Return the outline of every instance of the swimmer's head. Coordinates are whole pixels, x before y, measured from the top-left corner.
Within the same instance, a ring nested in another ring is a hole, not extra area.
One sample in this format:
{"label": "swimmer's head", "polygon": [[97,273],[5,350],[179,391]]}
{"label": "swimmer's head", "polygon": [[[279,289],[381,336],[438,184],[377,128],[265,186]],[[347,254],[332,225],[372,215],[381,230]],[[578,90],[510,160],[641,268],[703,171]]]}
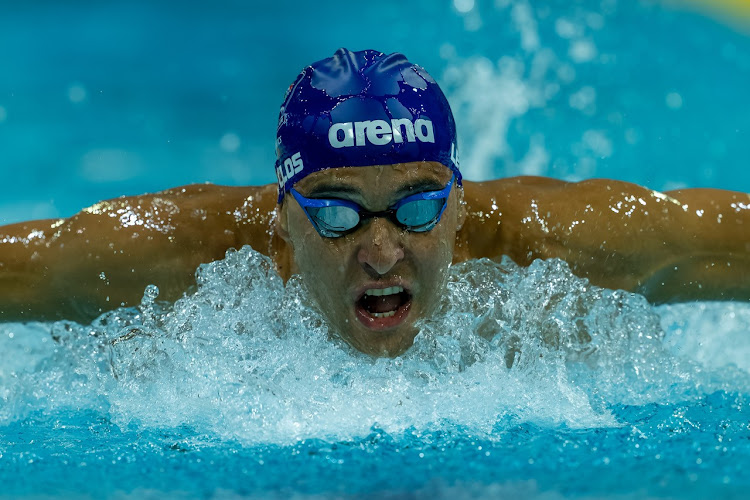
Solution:
{"label": "swimmer's head", "polygon": [[[341,48],[334,56],[306,67],[289,89],[280,113],[277,140],[277,164],[280,209],[274,228],[291,250],[290,273],[299,275],[333,332],[359,350],[368,354],[396,356],[406,350],[419,332],[418,321],[431,316],[439,304],[453,257],[457,235],[466,216],[458,167],[454,121],[448,103],[435,81],[423,70],[399,54],[386,55],[375,51],[352,52]],[[290,203],[282,203],[288,192]]]}
{"label": "swimmer's head", "polygon": [[330,168],[401,164],[426,161],[439,163],[453,170],[457,184],[461,186],[454,119],[447,100],[435,81],[423,68],[411,63],[401,53],[387,55],[373,50],[354,52],[341,48],[331,57],[317,62],[305,68],[289,88],[280,111],[276,145],[276,169],[279,191],[279,203],[297,182],[311,173]]}

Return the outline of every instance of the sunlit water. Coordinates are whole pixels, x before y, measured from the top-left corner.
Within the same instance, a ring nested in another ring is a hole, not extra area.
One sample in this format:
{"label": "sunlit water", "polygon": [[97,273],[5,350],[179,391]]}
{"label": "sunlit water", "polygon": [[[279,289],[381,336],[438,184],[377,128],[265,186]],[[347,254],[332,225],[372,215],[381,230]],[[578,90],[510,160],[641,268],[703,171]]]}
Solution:
{"label": "sunlit water", "polygon": [[715,490],[724,496],[740,495],[750,483],[747,406],[750,389],[750,305],[733,303],[653,307],[638,295],[596,288],[574,276],[562,261],[538,261],[528,268],[482,260],[454,266],[439,313],[424,323],[412,349],[397,359],[375,359],[358,353],[334,337],[307,302],[305,289],[294,279],[285,286],[268,259],[246,247],[197,271],[198,290],[171,305],[159,302],[155,288],[147,289],[140,307],[106,313],[88,326],[71,323],[3,325],[0,331],[0,472],[1,496],[62,493],[116,496],[174,495],[219,497],[313,495],[412,494],[418,497],[471,498],[501,495],[547,498],[611,494],[701,497]]}

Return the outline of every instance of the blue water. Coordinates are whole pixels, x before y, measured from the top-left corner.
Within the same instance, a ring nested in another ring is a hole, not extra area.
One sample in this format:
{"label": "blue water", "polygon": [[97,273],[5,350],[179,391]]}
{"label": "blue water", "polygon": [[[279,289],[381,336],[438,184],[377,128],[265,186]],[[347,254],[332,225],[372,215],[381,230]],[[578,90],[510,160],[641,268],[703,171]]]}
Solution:
{"label": "blue water", "polygon": [[[645,498],[744,498],[750,483],[750,335],[750,304],[700,303],[654,307],[639,296],[597,289],[572,276],[562,262],[539,262],[529,269],[477,260],[454,268],[440,315],[425,322],[412,350],[398,359],[373,360],[332,339],[298,281],[284,286],[263,258],[246,248],[198,271],[198,291],[174,304],[159,303],[156,289],[147,290],[141,307],[111,312],[91,323],[0,324],[0,498],[59,496],[74,498]],[[0,222],[69,215],[99,199],[206,181],[238,185],[272,182],[274,126],[282,92],[304,64],[331,54],[339,46],[403,51],[439,79],[453,105],[461,135],[462,169],[474,181],[504,175],[538,174],[573,180],[593,176],[613,177],[663,189],[700,185],[750,191],[749,38],[711,19],[649,3],[625,1],[476,2],[443,3],[425,1],[359,4],[278,2],[259,6],[238,2],[186,3],[177,7],[162,3],[22,2],[3,6],[0,34]]]}
{"label": "blue water", "polygon": [[545,498],[603,496],[689,498],[741,498],[750,484],[747,405],[750,382],[749,304],[709,303],[654,308],[638,295],[599,289],[573,276],[563,262],[551,260],[520,269],[511,262],[474,261],[454,267],[438,314],[423,323],[415,344],[402,358],[374,360],[335,340],[316,311],[308,306],[304,284],[292,279],[285,287],[268,260],[247,247],[199,270],[197,291],[173,304],[159,303],[156,289],[149,288],[140,307],[109,312],[87,326],[68,322],[1,326],[0,351],[5,354],[0,374],[0,496],[11,498],[42,494],[118,496],[253,497],[392,495],[396,498],[494,498],[501,492],[512,497]]}
{"label": "blue water", "polygon": [[750,191],[750,175],[745,161],[750,155],[750,96],[750,38],[700,14],[671,10],[651,1],[596,0],[529,2],[525,0],[456,0],[455,6],[475,5],[468,13],[460,13],[452,2],[427,0],[361,3],[277,1],[261,5],[224,0],[209,4],[135,1],[98,4],[81,1],[59,3],[39,1],[4,2],[0,19],[0,217],[0,223],[44,217],[67,216],[102,199],[206,181],[235,185],[273,183],[274,138],[278,107],[285,90],[304,65],[332,54],[340,46],[403,52],[429,70],[445,88],[456,114],[465,176],[473,180],[533,172],[561,178],[611,177],[663,189],[688,186],[703,186]]}

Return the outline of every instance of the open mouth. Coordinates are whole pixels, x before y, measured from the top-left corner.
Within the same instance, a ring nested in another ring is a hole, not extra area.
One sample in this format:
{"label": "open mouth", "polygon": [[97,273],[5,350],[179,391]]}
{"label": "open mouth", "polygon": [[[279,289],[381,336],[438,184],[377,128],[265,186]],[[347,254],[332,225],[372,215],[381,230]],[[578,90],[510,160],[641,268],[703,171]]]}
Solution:
{"label": "open mouth", "polygon": [[400,324],[408,313],[411,303],[411,295],[409,291],[400,286],[392,286],[387,288],[372,288],[364,291],[356,303],[356,311],[358,319],[368,328],[380,330],[394,327]]}

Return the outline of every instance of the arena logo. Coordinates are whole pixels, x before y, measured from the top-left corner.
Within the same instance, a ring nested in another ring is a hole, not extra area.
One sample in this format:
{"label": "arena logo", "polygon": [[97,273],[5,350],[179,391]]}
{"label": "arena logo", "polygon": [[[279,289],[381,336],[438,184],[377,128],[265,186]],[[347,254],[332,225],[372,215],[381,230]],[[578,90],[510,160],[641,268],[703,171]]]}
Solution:
{"label": "arena logo", "polygon": [[334,123],[329,130],[328,137],[330,145],[335,148],[340,148],[358,146],[365,146],[368,142],[373,145],[386,145],[392,142],[397,143],[421,141],[435,143],[433,123],[428,119],[420,118],[413,122],[407,118],[403,119],[394,119],[389,122],[384,120],[377,120],[350,122]]}
{"label": "arena logo", "polygon": [[301,153],[298,152],[285,159],[283,163],[276,167],[276,171],[279,188],[283,190],[286,182],[291,179],[296,174],[302,171],[305,166],[301,157]]}

